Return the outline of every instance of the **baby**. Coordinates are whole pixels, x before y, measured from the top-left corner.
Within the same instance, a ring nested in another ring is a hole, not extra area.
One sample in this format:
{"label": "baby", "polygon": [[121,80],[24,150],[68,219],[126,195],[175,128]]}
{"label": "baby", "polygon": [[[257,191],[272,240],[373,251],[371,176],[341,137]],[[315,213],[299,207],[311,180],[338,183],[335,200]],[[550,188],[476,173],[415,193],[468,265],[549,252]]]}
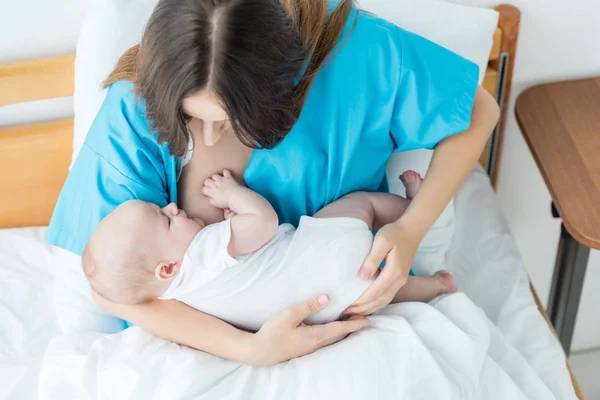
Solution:
{"label": "baby", "polygon": [[[83,254],[83,268],[93,290],[110,301],[123,304],[137,304],[153,299],[176,299],[243,329],[257,331],[272,316],[319,293],[328,293],[331,304],[305,322],[314,324],[333,321],[366,290],[371,282],[360,279],[356,274],[371,249],[373,238],[372,231],[396,220],[401,216],[420,187],[421,177],[415,172],[407,171],[400,177],[407,189],[407,198],[391,194],[359,192],[349,194],[323,208],[313,217],[302,217],[297,229],[288,224],[279,225],[276,213],[266,199],[236,181],[227,169],[204,182],[203,192],[212,205],[224,211],[225,221],[207,226],[199,218],[190,218],[173,203],[163,208],[140,201],[130,201],[122,204],[102,221],[92,236]],[[430,277],[409,277],[392,302],[411,301],[429,301],[441,294],[456,291],[453,276],[443,270]]]}

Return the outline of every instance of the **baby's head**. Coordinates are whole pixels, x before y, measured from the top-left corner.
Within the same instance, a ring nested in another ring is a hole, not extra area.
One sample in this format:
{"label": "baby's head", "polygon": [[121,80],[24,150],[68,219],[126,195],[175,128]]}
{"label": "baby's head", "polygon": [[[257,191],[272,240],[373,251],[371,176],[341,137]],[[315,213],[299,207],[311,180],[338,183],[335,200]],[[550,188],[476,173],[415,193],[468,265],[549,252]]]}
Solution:
{"label": "baby's head", "polygon": [[183,210],[179,210],[174,203],[163,208],[141,201],[128,201],[119,206],[102,221],[88,242],[82,257],[84,272],[94,291],[108,300],[120,304],[138,304],[158,297],[164,293],[172,280],[179,272],[185,252],[195,236],[204,226],[202,220],[189,218]]}

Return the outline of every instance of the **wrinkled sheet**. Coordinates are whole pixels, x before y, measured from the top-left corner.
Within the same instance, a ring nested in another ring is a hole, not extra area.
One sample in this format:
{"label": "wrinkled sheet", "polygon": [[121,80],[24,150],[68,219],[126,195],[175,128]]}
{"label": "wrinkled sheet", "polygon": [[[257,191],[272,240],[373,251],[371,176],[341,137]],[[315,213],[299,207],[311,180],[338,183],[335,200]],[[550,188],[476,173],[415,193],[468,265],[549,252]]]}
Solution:
{"label": "wrinkled sheet", "polygon": [[561,349],[538,312],[529,290],[527,276],[515,244],[484,173],[477,169],[456,197],[456,230],[451,251],[444,260],[425,254],[418,261],[417,273],[429,273],[440,268],[442,262],[455,274],[461,294],[443,297],[429,304],[408,303],[391,306],[372,317],[372,327],[314,354],[269,368],[251,368],[158,339],[138,328],[131,328],[116,335],[94,334],[59,336],[52,307],[52,251],[41,242],[41,229],[0,230],[0,325],[0,400],[8,392],[11,399],[34,398],[42,353],[47,346],[40,372],[39,393],[41,399],[87,398],[94,399],[200,398],[211,399],[233,398],[256,399],[332,398],[425,399],[575,399]]}

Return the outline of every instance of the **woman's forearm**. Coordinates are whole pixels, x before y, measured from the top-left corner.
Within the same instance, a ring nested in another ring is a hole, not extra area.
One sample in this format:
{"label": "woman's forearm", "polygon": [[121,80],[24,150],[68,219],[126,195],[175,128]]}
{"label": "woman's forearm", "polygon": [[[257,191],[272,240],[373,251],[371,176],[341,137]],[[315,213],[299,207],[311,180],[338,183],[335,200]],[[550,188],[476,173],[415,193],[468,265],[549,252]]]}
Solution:
{"label": "woman's forearm", "polygon": [[258,333],[252,334],[237,329],[211,316],[195,310],[175,300],[156,300],[142,305],[124,306],[111,303],[92,292],[96,304],[104,311],[139,325],[159,337],[206,352],[222,358],[258,367],[269,366],[311,353],[341,340],[351,333],[369,326],[369,320],[362,318],[352,318],[346,321],[333,322],[328,324],[308,326],[301,322],[322,310],[329,304],[329,298],[324,295],[315,296],[272,317],[266,322]]}
{"label": "woman's forearm", "polygon": [[486,91],[479,87],[475,97],[470,128],[463,132],[445,139],[436,146],[430,166],[419,191],[398,223],[407,223],[423,237],[456,193],[471,171],[484,148],[499,118],[499,109],[497,103]]}
{"label": "woman's forearm", "polygon": [[94,294],[95,301],[103,310],[142,327],[152,334],[167,340],[203,351],[225,359],[252,365],[256,358],[253,352],[257,350],[253,339],[254,334],[240,330],[214,317],[196,310],[176,300],[155,300],[148,303],[132,306],[128,306],[111,303]]}

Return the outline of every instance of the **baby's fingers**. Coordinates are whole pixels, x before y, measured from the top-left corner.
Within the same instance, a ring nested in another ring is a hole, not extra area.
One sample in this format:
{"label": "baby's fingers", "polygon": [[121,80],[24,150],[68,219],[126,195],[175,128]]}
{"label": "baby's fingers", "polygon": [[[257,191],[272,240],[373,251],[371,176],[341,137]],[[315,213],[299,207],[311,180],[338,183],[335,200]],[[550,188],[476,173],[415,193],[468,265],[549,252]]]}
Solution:
{"label": "baby's fingers", "polygon": [[203,184],[205,188],[206,187],[214,187],[215,185],[215,181],[213,179],[209,178],[205,180]]}
{"label": "baby's fingers", "polygon": [[210,198],[212,198],[214,194],[215,190],[213,187],[208,186],[204,186],[201,191],[204,195]]}

